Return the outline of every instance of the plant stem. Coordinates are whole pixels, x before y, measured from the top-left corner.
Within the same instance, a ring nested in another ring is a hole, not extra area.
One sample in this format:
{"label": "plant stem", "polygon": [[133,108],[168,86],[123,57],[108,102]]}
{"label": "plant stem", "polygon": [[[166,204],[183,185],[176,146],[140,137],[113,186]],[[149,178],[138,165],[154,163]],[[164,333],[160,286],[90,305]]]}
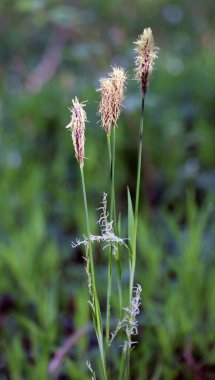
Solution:
{"label": "plant stem", "polygon": [[[111,199],[110,216],[110,220],[114,219],[113,218],[113,214],[115,209],[115,154],[115,128],[110,128],[113,130],[112,137],[112,149],[111,147],[111,143],[109,134],[107,137],[108,146],[109,158],[110,166],[111,188]],[[108,276],[107,297],[106,318],[106,356],[108,360],[109,341],[110,335],[110,314],[111,304],[112,282],[112,245],[111,247],[108,256]]]}
{"label": "plant stem", "polygon": [[134,232],[132,248],[131,268],[130,279],[130,303],[131,303],[134,280],[134,276],[136,263],[136,255],[137,235],[138,219],[139,203],[140,181],[141,171],[142,153],[143,137],[144,115],[144,104],[145,98],[146,97],[142,96],[142,101],[141,114],[140,123],[139,144],[138,158],[137,173],[136,192],[135,203],[134,224]]}
{"label": "plant stem", "polygon": [[122,317],[122,293],[121,276],[121,258],[119,250],[119,247],[116,254],[117,266],[117,282],[118,288],[119,302],[120,318]]}
{"label": "plant stem", "polygon": [[116,132],[115,134],[116,127],[113,127],[112,130],[113,130],[112,137],[112,141],[111,164],[111,201],[110,216],[110,220],[114,219],[114,220],[116,224],[116,216],[115,197],[115,140]]}
{"label": "plant stem", "polygon": [[111,141],[111,136],[109,135],[107,135],[107,139],[108,151],[109,160],[110,168],[110,178],[111,176],[111,170],[112,160],[111,147],[111,143],[110,139]]}
{"label": "plant stem", "polygon": [[98,299],[96,286],[94,266],[92,250],[92,247],[90,237],[90,230],[89,219],[87,199],[86,195],[86,191],[83,167],[80,166],[81,177],[82,185],[83,197],[84,201],[85,217],[87,233],[88,240],[89,254],[90,270],[92,285],[92,290],[94,297],[93,301],[94,305],[93,314],[93,318],[95,330],[97,336],[100,353],[104,378],[104,380],[107,380],[106,364],[105,360],[103,340],[103,330],[101,314],[99,301]]}
{"label": "plant stem", "polygon": [[107,294],[107,298],[106,317],[106,353],[108,359],[108,349],[110,334],[110,316],[111,302],[112,284],[112,246],[109,251],[108,258],[108,281]]}
{"label": "plant stem", "polygon": [[85,219],[87,231],[88,238],[89,240],[90,252],[92,252],[92,248],[90,242],[90,231],[89,220],[88,207],[86,193],[85,181],[84,176],[84,172],[83,167],[80,167],[81,177],[82,183],[82,187],[84,203],[85,215]]}
{"label": "plant stem", "polygon": [[124,346],[122,352],[120,363],[120,367],[119,380],[128,380],[128,369],[129,361],[128,359],[129,349]]}

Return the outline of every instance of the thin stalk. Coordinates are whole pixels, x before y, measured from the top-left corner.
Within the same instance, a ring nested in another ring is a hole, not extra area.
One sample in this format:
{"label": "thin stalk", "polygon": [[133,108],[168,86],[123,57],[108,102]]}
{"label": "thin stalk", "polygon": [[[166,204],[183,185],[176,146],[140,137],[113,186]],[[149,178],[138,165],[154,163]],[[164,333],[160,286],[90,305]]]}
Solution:
{"label": "thin stalk", "polygon": [[120,318],[122,317],[122,293],[121,276],[121,259],[119,250],[119,246],[116,254],[117,266],[117,284],[118,288],[119,302]]}
{"label": "thin stalk", "polygon": [[105,360],[103,340],[103,331],[101,314],[99,302],[97,294],[96,284],[95,277],[94,264],[93,260],[92,247],[90,237],[90,230],[89,219],[88,208],[85,183],[83,167],[80,167],[82,185],[83,197],[84,201],[85,217],[87,233],[88,241],[89,252],[90,270],[91,277],[92,283],[92,290],[94,297],[94,305],[93,318],[95,330],[97,336],[100,353],[104,378],[104,380],[107,380],[106,364]]}
{"label": "thin stalk", "polygon": [[144,104],[145,98],[146,97],[142,96],[142,102],[141,113],[140,124],[139,143],[138,158],[137,173],[136,192],[135,203],[134,224],[134,232],[132,248],[131,266],[130,281],[130,301],[131,303],[134,280],[134,276],[136,263],[136,252],[137,236],[138,218],[139,204],[140,182],[141,171],[142,155],[143,137],[144,115]]}
{"label": "thin stalk", "polygon": [[[115,154],[115,128],[110,128],[113,130],[112,137],[112,148],[111,145],[110,136],[107,136],[108,148],[109,158],[110,164],[111,186],[111,199],[110,216],[110,220],[114,219],[113,218],[113,214],[115,209]],[[108,276],[107,297],[106,318],[106,356],[108,360],[109,341],[110,335],[110,313],[111,305],[112,283],[112,246],[109,251],[108,258]]]}
{"label": "thin stalk", "polygon": [[108,256],[108,281],[107,294],[107,298],[106,317],[106,353],[108,359],[108,351],[110,332],[110,315],[111,303],[112,285],[112,248],[111,246]]}
{"label": "thin stalk", "polygon": [[128,380],[129,371],[128,370],[128,355],[129,353],[128,348],[123,347],[120,363],[120,367],[119,380]]}
{"label": "thin stalk", "polygon": [[[110,217],[112,221],[113,216],[114,217],[115,225],[115,229],[118,236],[119,234],[118,225],[116,225],[117,220],[116,219],[116,210],[115,189],[115,161],[116,141],[116,129],[114,126],[113,130],[112,151],[112,156],[110,161],[111,179],[111,183],[112,189],[111,193],[113,200],[112,199],[113,204],[113,208]],[[120,316],[121,318],[122,310],[122,295],[121,274],[121,258],[119,250],[119,246],[117,249],[116,256],[117,276],[117,285],[118,289],[119,303]]]}
{"label": "thin stalk", "polygon": [[[131,304],[133,288],[134,281],[134,277],[136,262],[136,253],[137,235],[138,219],[139,203],[140,181],[141,172],[142,152],[143,139],[144,111],[144,95],[142,98],[141,116],[140,121],[139,143],[138,156],[137,174],[136,189],[135,205],[134,220],[134,232],[133,239],[131,243],[131,257],[129,263],[130,270],[129,299],[130,304]],[[129,376],[130,364],[130,350],[123,347],[120,363],[120,369],[119,380],[128,380]]]}
{"label": "thin stalk", "polygon": [[[107,139],[108,151],[109,160],[110,168],[110,174],[111,172],[112,159],[111,148],[111,143],[110,139],[111,141],[111,136],[109,135],[107,135]],[[111,174],[110,175],[111,177]]]}
{"label": "thin stalk", "polygon": [[115,146],[116,132],[115,134],[116,127],[113,127],[112,130],[113,130],[112,137],[112,148],[111,155],[112,153],[111,160],[111,203],[110,214],[110,218],[112,221],[113,217],[116,223],[116,216],[115,197]]}

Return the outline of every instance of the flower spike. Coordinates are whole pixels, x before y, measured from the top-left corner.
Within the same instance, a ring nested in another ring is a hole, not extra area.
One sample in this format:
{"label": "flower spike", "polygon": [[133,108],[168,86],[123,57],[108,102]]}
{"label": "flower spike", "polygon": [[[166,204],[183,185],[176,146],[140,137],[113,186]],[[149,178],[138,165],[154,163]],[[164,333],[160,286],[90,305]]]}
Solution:
{"label": "flower spike", "polygon": [[66,128],[70,129],[74,147],[75,151],[75,156],[79,163],[81,168],[84,166],[84,158],[85,132],[85,123],[87,120],[87,116],[85,111],[83,107],[85,106],[85,102],[80,103],[77,97],[75,97],[72,101],[73,107],[70,108],[71,114],[71,119],[70,123],[66,126]]}
{"label": "flower spike", "polygon": [[118,118],[119,118],[124,98],[125,85],[126,79],[126,74],[123,68],[119,67],[112,67],[112,72],[106,77],[100,79],[100,87],[96,90],[101,93],[101,99],[99,107],[99,112],[101,119],[102,126],[105,130],[109,137],[112,127],[116,127]]}
{"label": "flower spike", "polygon": [[141,88],[143,96],[144,96],[148,88],[149,78],[153,70],[154,62],[157,57],[157,55],[159,48],[155,47],[154,40],[151,28],[146,28],[135,43],[137,45],[135,49],[137,53],[135,64],[136,65],[135,72],[135,79],[141,83]]}

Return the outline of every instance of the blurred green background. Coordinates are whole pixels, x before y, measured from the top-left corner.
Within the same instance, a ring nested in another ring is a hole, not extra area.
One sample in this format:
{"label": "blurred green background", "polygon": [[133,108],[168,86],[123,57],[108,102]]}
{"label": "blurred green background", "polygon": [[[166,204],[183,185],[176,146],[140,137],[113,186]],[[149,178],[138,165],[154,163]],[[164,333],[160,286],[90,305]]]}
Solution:
{"label": "blurred green background", "polygon": [[[137,267],[136,279],[143,288],[138,344],[131,356],[131,379],[197,379],[215,379],[215,275],[214,256],[215,230],[214,205],[215,170],[215,70],[214,2],[210,0],[201,1],[131,0],[88,1],[16,0],[1,0],[0,7],[0,78],[0,129],[1,133],[0,146],[0,345],[0,379],[20,380],[67,379],[83,380],[90,378],[86,365],[88,359],[97,371],[98,352],[95,338],[90,328],[68,351],[57,371],[50,367],[50,362],[58,348],[73,334],[90,323],[87,288],[82,250],[71,248],[71,241],[82,236],[85,230],[79,171],[74,155],[71,138],[65,127],[70,119],[68,108],[75,94],[82,100],[88,100],[86,110],[88,115],[85,170],[92,226],[96,229],[97,209],[103,191],[109,192],[108,157],[106,147],[106,137],[100,126],[97,114],[99,95],[96,91],[101,76],[106,74],[114,64],[124,66],[129,76],[125,105],[117,131],[117,155],[116,159],[118,211],[122,213],[123,237],[126,233],[127,184],[134,195],[135,184],[140,106],[141,99],[138,85],[133,79],[134,56],[133,43],[146,26],[152,28],[156,44],[160,49],[146,100],[143,161]],[[105,251],[98,250],[95,254],[98,281],[101,285],[100,298],[105,301],[107,256]],[[128,286],[128,274],[126,269],[123,274],[124,287]],[[114,309],[117,313],[117,299],[113,299]],[[112,379],[117,378],[113,368]]]}

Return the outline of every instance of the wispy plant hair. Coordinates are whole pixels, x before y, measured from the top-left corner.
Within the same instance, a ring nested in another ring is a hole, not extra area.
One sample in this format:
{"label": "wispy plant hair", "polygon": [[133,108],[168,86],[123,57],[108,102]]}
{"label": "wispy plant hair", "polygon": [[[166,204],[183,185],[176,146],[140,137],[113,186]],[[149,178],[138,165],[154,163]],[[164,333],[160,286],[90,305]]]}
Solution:
{"label": "wispy plant hair", "polygon": [[137,53],[135,63],[136,68],[135,69],[135,78],[141,85],[141,89],[144,96],[148,88],[149,78],[153,69],[155,59],[157,58],[157,54],[159,49],[154,45],[154,40],[151,28],[145,28],[143,32],[134,43],[136,44],[135,52]]}
{"label": "wispy plant hair", "polygon": [[76,96],[72,101],[72,105],[74,105],[70,108],[71,114],[71,119],[70,123],[65,127],[69,129],[70,129],[74,147],[75,151],[75,155],[80,165],[80,167],[83,167],[84,163],[85,145],[85,124],[87,120],[87,116],[85,111],[84,108],[86,102],[79,102],[78,98]]}
{"label": "wispy plant hair", "polygon": [[107,77],[100,78],[100,87],[96,90],[101,93],[101,98],[99,106],[99,113],[101,118],[101,122],[102,126],[108,135],[110,135],[111,129],[112,127],[116,127],[118,118],[119,118],[121,111],[122,105],[124,98],[125,87],[126,79],[126,74],[124,69],[120,67],[112,67],[112,70]]}
{"label": "wispy plant hair", "polygon": [[134,336],[138,334],[138,326],[137,315],[139,314],[140,302],[140,297],[142,290],[141,286],[138,283],[137,285],[134,289],[134,294],[132,298],[130,307],[123,308],[125,314],[123,319],[119,321],[115,330],[112,334],[112,336],[110,342],[111,343],[121,329],[125,329],[124,330],[126,334],[126,339],[124,343],[124,349],[131,348],[134,343],[136,343],[136,342],[132,340],[132,336]]}
{"label": "wispy plant hair", "polygon": [[84,240],[76,239],[76,242],[72,242],[72,247],[74,248],[78,246],[84,244],[82,245],[88,246],[90,242],[92,243],[96,242],[101,243],[105,243],[103,249],[113,246],[113,252],[112,250],[113,255],[114,255],[117,249],[117,245],[123,245],[127,247],[124,241],[127,240],[119,237],[115,235],[113,227],[114,221],[110,221],[108,220],[109,214],[107,211],[107,195],[108,194],[104,193],[103,194],[102,206],[97,210],[101,210],[100,218],[99,218],[98,222],[100,229],[101,235],[96,235],[90,234],[89,238],[88,238],[84,236]]}

